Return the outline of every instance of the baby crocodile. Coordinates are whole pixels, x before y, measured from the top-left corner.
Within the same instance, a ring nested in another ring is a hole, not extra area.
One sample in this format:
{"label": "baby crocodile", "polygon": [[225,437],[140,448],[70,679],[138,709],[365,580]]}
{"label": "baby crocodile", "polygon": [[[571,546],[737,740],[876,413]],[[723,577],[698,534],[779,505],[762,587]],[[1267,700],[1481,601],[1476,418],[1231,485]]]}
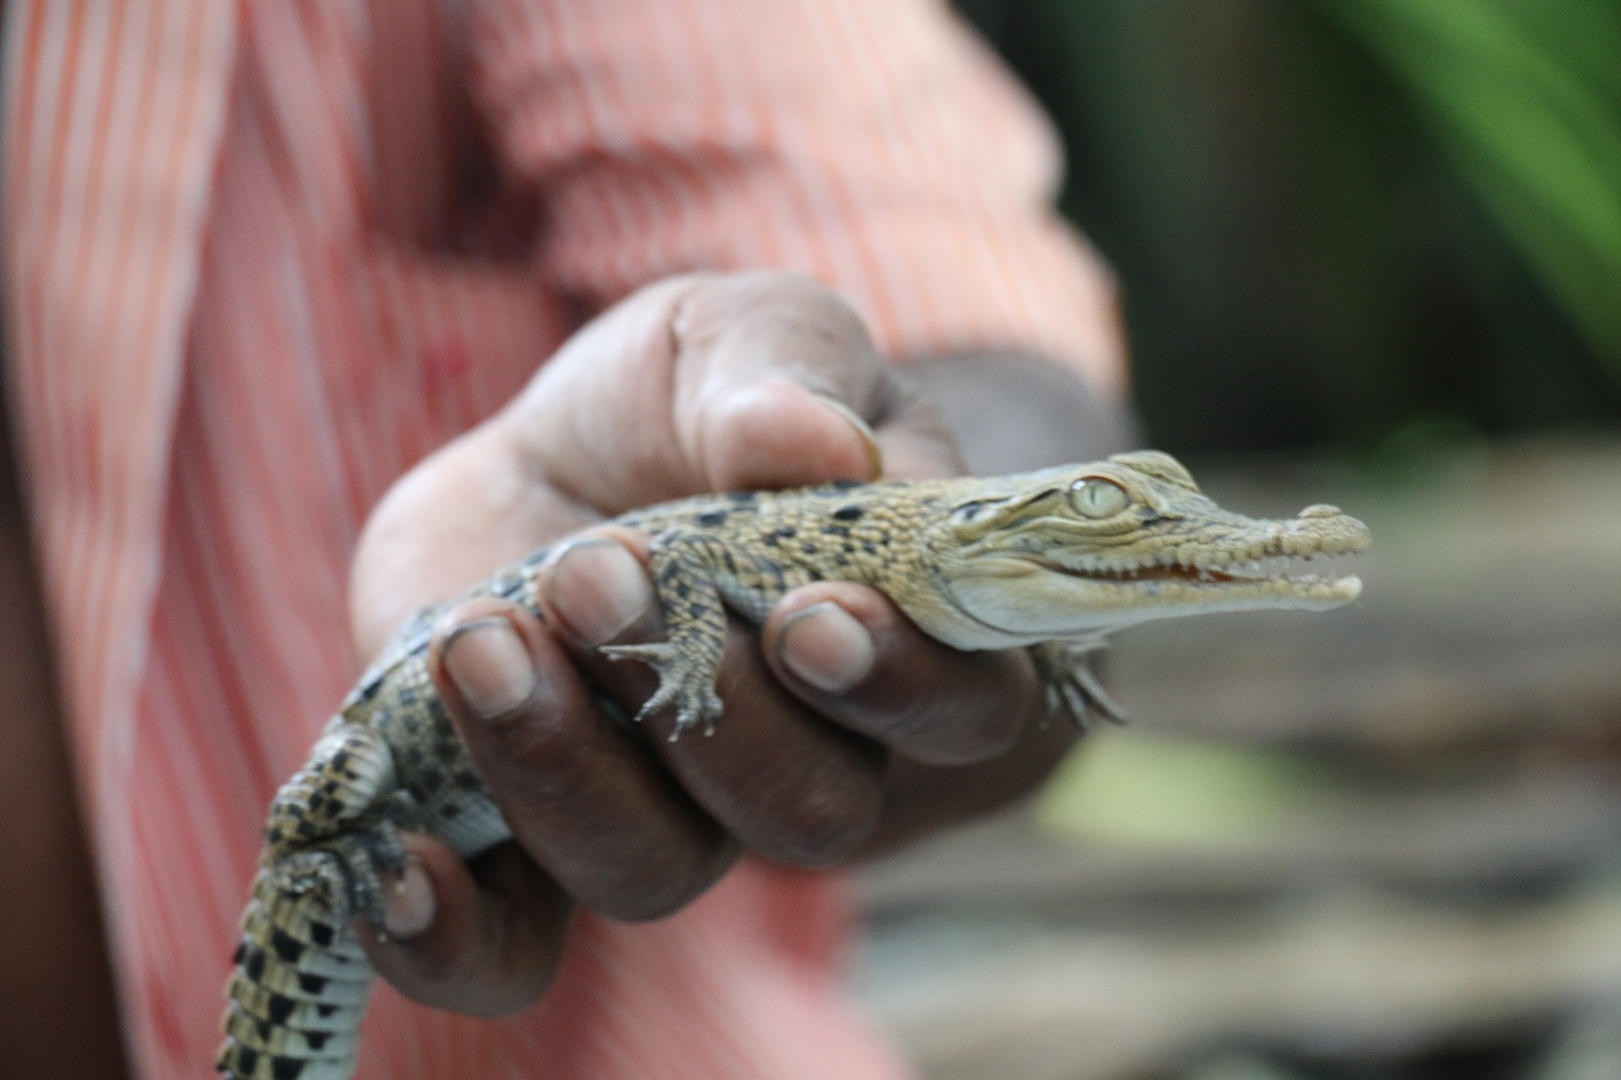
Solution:
{"label": "baby crocodile", "polygon": [[[659,688],[640,713],[674,709],[676,734],[714,725],[724,709],[715,687],[729,609],[758,625],[788,590],[821,579],[864,583],[882,591],[929,635],[961,650],[1031,647],[1052,711],[1066,711],[1082,725],[1090,712],[1120,718],[1085,661],[1111,631],[1146,620],[1210,612],[1266,608],[1331,609],[1355,600],[1362,586],[1356,577],[1295,574],[1294,558],[1361,552],[1371,541],[1365,525],[1328,505],[1309,506],[1291,520],[1255,520],[1223,510],[1201,493],[1189,473],[1166,453],[1140,450],[1096,462],[1003,477],[831,484],[781,492],[739,492],[680,500],[636,511],[617,520],[651,535],[651,570],[668,634],[663,643],[603,647],[610,657],[640,660],[658,670]],[[411,619],[354,688],[298,773],[281,788],[271,806],[265,849],[242,924],[217,1067],[235,1080],[338,1080],[349,1077],[372,973],[348,923],[356,911],[382,926],[380,873],[404,866],[399,829],[426,831],[469,857],[511,836],[434,689],[426,663],[436,607]],[[541,551],[495,575],[475,591],[536,608]]]}

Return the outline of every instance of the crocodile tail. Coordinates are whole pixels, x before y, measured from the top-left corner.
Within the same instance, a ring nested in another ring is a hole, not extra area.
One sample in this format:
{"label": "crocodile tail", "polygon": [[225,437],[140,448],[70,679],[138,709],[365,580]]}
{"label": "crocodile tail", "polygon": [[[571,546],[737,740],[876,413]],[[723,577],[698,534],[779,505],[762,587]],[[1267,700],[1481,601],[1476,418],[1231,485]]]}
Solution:
{"label": "crocodile tail", "polygon": [[229,1003],[222,1022],[225,1038],[215,1066],[231,1080],[347,1080],[353,1073],[358,1032],[374,974],[362,950],[321,887],[295,893],[278,884],[270,871],[262,868],[255,879],[252,896],[242,921],[242,936],[228,988]]}
{"label": "crocodile tail", "polygon": [[374,974],[348,924],[357,909],[380,923],[380,870],[397,866],[403,855],[396,836],[376,815],[376,807],[393,792],[393,761],[385,740],[375,728],[336,718],[312,751],[309,761],[276,793],[266,828],[267,845],[242,922],[223,1023],[225,1038],[215,1065],[232,1080],[345,1080],[353,1074],[356,1042]]}

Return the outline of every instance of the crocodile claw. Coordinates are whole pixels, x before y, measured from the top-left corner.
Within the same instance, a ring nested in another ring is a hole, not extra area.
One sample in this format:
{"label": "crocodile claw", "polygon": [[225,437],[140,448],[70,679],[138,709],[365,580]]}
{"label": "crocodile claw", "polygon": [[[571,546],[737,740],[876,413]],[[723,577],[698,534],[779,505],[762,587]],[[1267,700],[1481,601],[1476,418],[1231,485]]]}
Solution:
{"label": "crocodile claw", "polygon": [[643,721],[653,714],[672,706],[676,709],[676,723],[668,739],[675,741],[683,732],[702,725],[707,736],[714,733],[715,723],[722,714],[723,705],[713,685],[713,678],[684,656],[678,647],[668,642],[636,645],[604,646],[599,650],[613,660],[638,660],[654,668],[659,673],[660,683],[657,692],[644,703],[636,717],[636,721]]}

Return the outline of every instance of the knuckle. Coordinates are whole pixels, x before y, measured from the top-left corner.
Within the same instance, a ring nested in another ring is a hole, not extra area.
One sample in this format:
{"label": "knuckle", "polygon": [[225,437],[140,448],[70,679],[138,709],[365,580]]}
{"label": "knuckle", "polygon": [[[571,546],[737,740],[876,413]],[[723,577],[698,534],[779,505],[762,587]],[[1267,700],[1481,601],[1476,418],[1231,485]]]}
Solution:
{"label": "knuckle", "polygon": [[548,794],[555,783],[554,778],[567,776],[577,771],[573,744],[554,717],[545,711],[520,707],[489,728],[487,739],[490,748],[499,757],[499,761],[481,762],[499,775],[499,779],[492,778],[492,785],[509,789],[515,794]]}
{"label": "knuckle", "polygon": [[[647,842],[621,840],[593,846],[577,845],[569,855],[553,858],[550,864],[569,893],[578,902],[603,915],[626,922],[640,922],[666,917],[683,908],[720,879],[735,860],[739,848],[718,829],[711,836],[695,840],[660,827],[664,822],[650,821],[642,832]],[[555,839],[560,830],[552,829],[550,836]]]}
{"label": "knuckle", "polygon": [[694,873],[689,868],[643,864],[633,868],[634,873],[606,888],[580,890],[579,898],[588,907],[607,917],[626,922],[645,922],[663,918],[674,914],[701,894],[712,882],[712,875]]}
{"label": "knuckle", "polygon": [[933,717],[913,725],[913,737],[907,741],[909,754],[927,765],[971,765],[999,757],[1010,751],[1017,742],[1025,726],[1026,710],[985,705],[965,713],[959,707],[948,710],[949,715]]}
{"label": "knuckle", "polygon": [[777,808],[770,842],[757,848],[763,854],[795,865],[817,868],[834,865],[853,853],[877,825],[882,803],[881,787],[875,783],[848,783],[836,785],[813,785]]}
{"label": "knuckle", "polygon": [[993,759],[1012,750],[1033,718],[1040,716],[1041,694],[1027,661],[1018,653],[976,653],[967,655],[953,654],[943,667],[907,665],[905,677],[897,680],[874,704],[871,723],[883,729],[882,740],[913,759],[928,765],[970,765]]}

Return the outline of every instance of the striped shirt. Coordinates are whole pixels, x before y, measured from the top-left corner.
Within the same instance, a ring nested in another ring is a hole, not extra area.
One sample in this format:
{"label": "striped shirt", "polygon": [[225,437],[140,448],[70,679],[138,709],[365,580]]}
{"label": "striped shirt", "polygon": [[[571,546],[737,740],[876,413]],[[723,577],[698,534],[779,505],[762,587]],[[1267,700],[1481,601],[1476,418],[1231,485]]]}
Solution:
{"label": "striped shirt", "polygon": [[[4,183],[7,361],[82,798],[106,895],[126,1030],[142,1078],[207,1076],[236,920],[252,873],[264,808],[356,673],[344,603],[347,563],[369,506],[412,463],[497,409],[583,319],[642,284],[687,269],[793,268],[810,273],[850,298],[893,358],[992,346],[1048,355],[1113,391],[1122,378],[1109,280],[1049,209],[1059,163],[1052,135],[992,58],[931,0],[497,0],[16,0],[7,12]],[[425,1010],[382,988],[365,1027],[360,1077],[736,1078],[897,1077],[906,1069],[839,1001],[836,979],[843,918],[836,878],[746,863],[675,919],[634,927],[581,917],[557,982],[540,1005],[509,1021],[478,1021]]]}

